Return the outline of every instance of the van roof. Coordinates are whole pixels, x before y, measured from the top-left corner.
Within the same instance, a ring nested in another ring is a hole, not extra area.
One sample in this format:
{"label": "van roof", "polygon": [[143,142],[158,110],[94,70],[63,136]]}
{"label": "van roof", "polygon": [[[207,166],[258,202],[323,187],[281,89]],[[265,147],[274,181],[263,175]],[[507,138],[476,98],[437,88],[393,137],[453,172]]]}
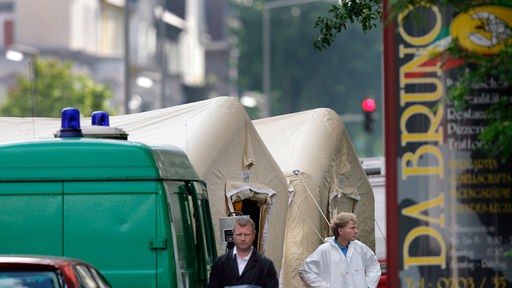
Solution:
{"label": "van roof", "polygon": [[137,142],[103,139],[75,138],[56,138],[50,139],[5,143],[0,144],[0,182],[21,181],[73,181],[96,180],[122,180],[183,179],[200,180],[185,153],[178,148],[167,146],[150,146]]}

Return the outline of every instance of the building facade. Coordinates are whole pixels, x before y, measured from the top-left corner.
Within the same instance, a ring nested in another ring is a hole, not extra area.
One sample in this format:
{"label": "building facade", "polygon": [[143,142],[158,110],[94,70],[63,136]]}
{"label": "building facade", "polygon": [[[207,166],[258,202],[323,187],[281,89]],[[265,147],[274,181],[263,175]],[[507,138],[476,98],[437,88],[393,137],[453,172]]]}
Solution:
{"label": "building facade", "polygon": [[24,57],[16,62],[0,57],[0,100],[16,83],[16,75],[28,75],[31,57],[49,57],[72,61],[77,72],[87,73],[97,82],[107,84],[113,95],[110,106],[121,114],[138,112],[187,103],[229,93],[228,85],[229,81],[228,64],[229,47],[225,28],[216,25],[223,25],[226,6],[223,0],[207,1],[203,0],[42,0],[0,0],[0,50],[5,53],[10,50],[19,51]]}

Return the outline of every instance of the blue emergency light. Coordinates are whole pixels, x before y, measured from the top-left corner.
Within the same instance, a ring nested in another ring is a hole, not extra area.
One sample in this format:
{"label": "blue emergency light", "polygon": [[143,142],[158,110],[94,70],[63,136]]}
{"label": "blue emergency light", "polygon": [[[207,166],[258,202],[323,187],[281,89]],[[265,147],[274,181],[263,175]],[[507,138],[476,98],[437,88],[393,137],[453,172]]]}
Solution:
{"label": "blue emergency light", "polygon": [[70,107],[62,109],[61,124],[61,129],[57,131],[54,135],[61,138],[74,137],[96,138],[113,139],[127,140],[128,134],[124,131],[116,127],[110,127],[109,118],[109,113],[102,111],[96,111],[91,114],[91,126],[86,126],[82,129],[80,126],[80,113],[77,108]]}
{"label": "blue emergency light", "polygon": [[92,125],[99,126],[109,126],[109,115],[107,112],[101,111],[96,111],[92,113],[92,117],[91,119]]}
{"label": "blue emergency light", "polygon": [[80,126],[80,114],[78,108],[68,107],[61,110],[61,128],[58,134],[58,137],[83,137],[83,135]]}

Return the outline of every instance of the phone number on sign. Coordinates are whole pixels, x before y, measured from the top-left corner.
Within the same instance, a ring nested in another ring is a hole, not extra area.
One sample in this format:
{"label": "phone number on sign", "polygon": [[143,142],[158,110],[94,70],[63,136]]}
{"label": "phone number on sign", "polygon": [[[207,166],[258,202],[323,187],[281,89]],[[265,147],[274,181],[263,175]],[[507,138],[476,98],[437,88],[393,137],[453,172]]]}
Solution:
{"label": "phone number on sign", "polygon": [[508,285],[506,280],[504,276],[494,276],[492,277],[485,277],[476,279],[472,277],[441,277],[434,283],[423,278],[418,281],[418,279],[408,278],[404,279],[407,288],[512,288],[512,286]]}

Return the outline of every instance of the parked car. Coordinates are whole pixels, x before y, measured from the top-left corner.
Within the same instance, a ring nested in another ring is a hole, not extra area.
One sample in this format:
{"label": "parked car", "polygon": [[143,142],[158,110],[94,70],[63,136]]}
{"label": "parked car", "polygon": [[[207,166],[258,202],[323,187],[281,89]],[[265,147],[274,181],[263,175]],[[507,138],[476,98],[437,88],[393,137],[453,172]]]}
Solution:
{"label": "parked car", "polygon": [[111,286],[102,274],[94,267],[90,264],[82,260],[65,257],[48,256],[40,255],[0,255],[0,287],[7,287],[18,288],[18,287],[29,288],[110,288]]}

